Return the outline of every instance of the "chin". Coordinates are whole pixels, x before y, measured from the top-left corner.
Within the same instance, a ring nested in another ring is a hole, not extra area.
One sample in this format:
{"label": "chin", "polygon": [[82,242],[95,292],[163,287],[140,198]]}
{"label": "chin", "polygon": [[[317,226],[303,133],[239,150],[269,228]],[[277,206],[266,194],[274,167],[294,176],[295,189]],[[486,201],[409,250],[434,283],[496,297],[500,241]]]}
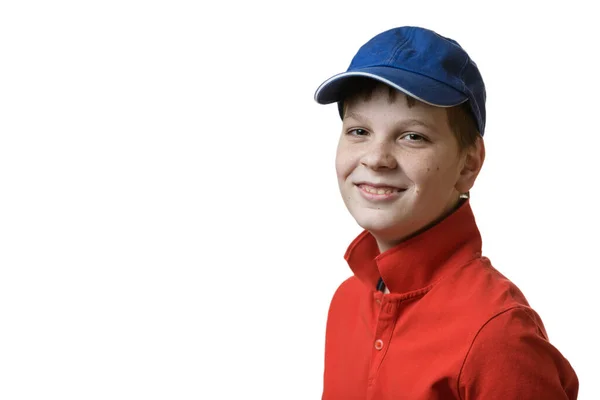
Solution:
{"label": "chin", "polygon": [[387,236],[394,232],[398,233],[406,230],[404,226],[409,225],[408,221],[400,216],[389,215],[389,213],[383,212],[368,212],[360,211],[362,212],[353,213],[353,217],[354,217],[359,226],[377,236]]}

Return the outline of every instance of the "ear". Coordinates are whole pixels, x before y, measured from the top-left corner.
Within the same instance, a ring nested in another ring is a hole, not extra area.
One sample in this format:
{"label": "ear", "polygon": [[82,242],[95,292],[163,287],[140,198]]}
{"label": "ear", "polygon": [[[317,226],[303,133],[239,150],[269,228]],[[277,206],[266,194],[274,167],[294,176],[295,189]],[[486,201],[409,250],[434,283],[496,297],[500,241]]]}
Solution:
{"label": "ear", "polygon": [[473,186],[476,179],[482,167],[485,157],[485,148],[483,139],[480,135],[477,139],[475,144],[465,151],[464,158],[464,164],[455,187],[458,192],[462,194],[464,193],[468,193]]}

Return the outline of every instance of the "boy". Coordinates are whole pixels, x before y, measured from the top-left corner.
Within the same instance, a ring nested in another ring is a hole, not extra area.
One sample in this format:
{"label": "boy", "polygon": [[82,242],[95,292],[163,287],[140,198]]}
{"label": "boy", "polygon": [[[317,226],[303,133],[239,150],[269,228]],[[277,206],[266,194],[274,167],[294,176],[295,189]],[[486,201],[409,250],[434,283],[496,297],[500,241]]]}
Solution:
{"label": "boy", "polygon": [[541,320],[515,285],[493,268],[489,260],[481,255],[481,239],[469,203],[469,193],[484,162],[485,87],[477,66],[457,42],[420,27],[402,27],[380,33],[360,48],[347,71],[325,81],[316,91],[315,100],[322,104],[337,102],[343,125],[336,157],[336,169],[340,190],[348,210],[364,230],[349,246],[345,257],[354,275],[339,286],[331,302],[327,324],[323,400],[380,399],[430,400],[435,399],[533,400],[577,399],[578,379],[568,361],[550,344]]}

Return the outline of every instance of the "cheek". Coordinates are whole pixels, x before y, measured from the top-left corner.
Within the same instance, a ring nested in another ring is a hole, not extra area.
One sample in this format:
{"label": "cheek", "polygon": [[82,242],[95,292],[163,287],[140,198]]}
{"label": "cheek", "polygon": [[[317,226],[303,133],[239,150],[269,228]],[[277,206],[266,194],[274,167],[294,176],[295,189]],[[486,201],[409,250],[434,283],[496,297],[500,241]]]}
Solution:
{"label": "cheek", "polygon": [[441,188],[448,183],[451,175],[451,166],[444,160],[440,160],[438,156],[425,159],[419,160],[413,164],[411,168],[406,171],[408,176],[417,187],[418,191],[425,190],[429,191],[437,188]]}
{"label": "cheek", "polygon": [[351,156],[343,147],[339,147],[336,154],[335,165],[336,173],[339,179],[345,179],[352,172],[353,168],[353,160]]}
{"label": "cheek", "polygon": [[405,162],[401,164],[401,168],[410,181],[411,181],[417,186],[425,185],[432,179],[439,175],[440,170],[438,168],[440,163],[436,163],[434,158],[429,155],[424,156],[406,157],[404,158]]}
{"label": "cheek", "polygon": [[435,191],[438,192],[445,192],[452,189],[455,185],[458,178],[457,172],[457,167],[456,163],[442,159],[437,159],[421,167],[415,171],[415,182],[418,187],[429,192]]}

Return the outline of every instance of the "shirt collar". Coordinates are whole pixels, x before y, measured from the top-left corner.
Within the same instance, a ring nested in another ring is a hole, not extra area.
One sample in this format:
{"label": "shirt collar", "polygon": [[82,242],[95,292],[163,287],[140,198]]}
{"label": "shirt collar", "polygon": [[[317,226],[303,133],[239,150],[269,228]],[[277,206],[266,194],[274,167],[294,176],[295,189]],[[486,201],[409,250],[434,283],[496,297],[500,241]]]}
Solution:
{"label": "shirt collar", "polygon": [[475,221],[469,201],[467,199],[459,208],[438,223],[415,236],[380,254],[375,238],[368,231],[364,231],[351,243],[346,252],[345,258],[356,277],[369,287],[375,289],[378,279],[382,277],[390,292],[400,294],[422,289],[432,284],[439,279],[450,269],[458,268],[481,255],[481,237]]}

